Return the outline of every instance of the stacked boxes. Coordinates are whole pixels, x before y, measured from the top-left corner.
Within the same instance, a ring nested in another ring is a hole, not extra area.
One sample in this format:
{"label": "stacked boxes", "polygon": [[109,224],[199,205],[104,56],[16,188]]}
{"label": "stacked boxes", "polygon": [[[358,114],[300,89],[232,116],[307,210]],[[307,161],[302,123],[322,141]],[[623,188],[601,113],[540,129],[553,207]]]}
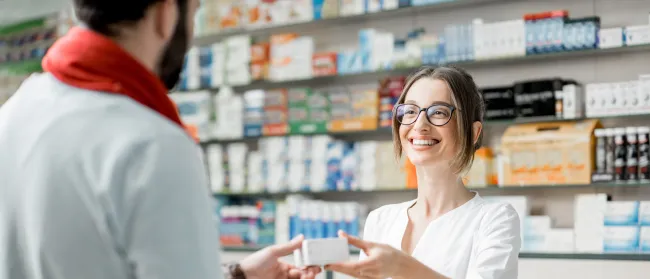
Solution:
{"label": "stacked boxes", "polygon": [[335,132],[367,130],[373,130],[377,129],[378,123],[378,114],[379,100],[377,91],[371,90],[367,90],[350,93],[345,91],[334,92],[330,93],[331,113],[330,131]]}
{"label": "stacked boxes", "polygon": [[262,135],[267,136],[286,135],[288,132],[288,98],[286,89],[277,89],[275,90],[270,90],[265,92],[264,97],[264,125]]}
{"label": "stacked boxes", "polygon": [[310,179],[309,175],[311,158],[311,138],[304,136],[292,136],[288,138],[289,149],[288,158],[289,167],[288,165],[288,188],[290,192],[308,191],[309,187]]}
{"label": "stacked boxes", "polygon": [[292,134],[302,134],[325,133],[327,132],[327,125],[329,118],[329,101],[325,93],[320,91],[313,91],[308,88],[297,88],[288,90],[289,102],[289,132]]}
{"label": "stacked boxes", "polygon": [[278,81],[305,79],[312,77],[312,62],[314,50],[314,42],[312,37],[300,37],[295,34],[279,34],[271,36],[271,44],[270,48],[271,58],[271,64],[269,70],[269,80]]}
{"label": "stacked boxes", "polygon": [[382,79],[379,83],[379,96],[380,100],[379,113],[379,127],[391,127],[392,123],[394,105],[397,103],[399,96],[400,96],[405,85],[406,78],[402,76],[400,77],[391,77]]}
{"label": "stacked boxes", "polygon": [[289,151],[288,144],[288,139],[284,137],[269,137],[267,138],[260,139],[259,144],[260,151],[263,155],[263,169],[264,179],[267,191],[272,193],[285,192],[288,188],[289,161],[288,156]]}
{"label": "stacked boxes", "polygon": [[227,55],[226,68],[226,82],[230,85],[245,85],[251,82],[250,66],[251,60],[251,46],[252,40],[249,35],[240,35],[227,38],[225,41]]}
{"label": "stacked boxes", "polygon": [[252,90],[244,93],[244,101],[245,105],[244,110],[244,137],[258,137],[262,135],[263,128],[264,124],[264,98],[265,92],[262,90]]}
{"label": "stacked boxes", "polygon": [[251,75],[253,80],[263,80],[268,79],[268,74],[270,62],[270,43],[260,43],[252,46],[251,51]]}
{"label": "stacked boxes", "polygon": [[245,192],[247,185],[246,177],[247,177],[246,169],[247,164],[246,159],[246,155],[248,151],[248,146],[244,143],[233,143],[228,145],[227,144],[227,149],[229,168],[229,186],[230,192],[237,193],[241,193]]}
{"label": "stacked boxes", "polygon": [[633,80],[624,82],[602,83],[587,84],[585,87],[585,97],[586,101],[585,108],[585,113],[587,117],[602,117],[624,115],[630,115],[647,113],[650,108],[650,75],[644,74],[639,76],[639,80]]}
{"label": "stacked boxes", "polygon": [[222,86],[214,99],[214,105],[216,118],[215,122],[215,127],[212,131],[212,138],[217,139],[239,139],[244,137],[244,100],[242,96],[234,92],[230,86]]}

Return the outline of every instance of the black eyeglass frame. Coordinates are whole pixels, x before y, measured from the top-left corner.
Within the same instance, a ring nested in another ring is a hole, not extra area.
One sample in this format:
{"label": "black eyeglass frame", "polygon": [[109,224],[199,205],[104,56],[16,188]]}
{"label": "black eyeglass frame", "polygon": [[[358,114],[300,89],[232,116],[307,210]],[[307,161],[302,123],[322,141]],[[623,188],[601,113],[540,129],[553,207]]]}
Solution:
{"label": "black eyeglass frame", "polygon": [[[422,112],[425,112],[426,120],[432,125],[439,127],[444,126],[449,123],[454,113],[457,109],[453,105],[445,104],[435,104],[425,108],[421,108],[417,105],[413,104],[406,104],[402,103],[397,105],[394,107],[393,116],[400,125],[412,125],[417,122]],[[450,113],[448,118],[444,124],[438,125],[434,124],[429,117],[427,113],[428,110],[435,107],[445,107],[450,109]],[[407,105],[416,107],[418,110],[417,116],[413,122],[408,124],[405,124],[400,121],[397,114],[398,109],[403,106],[407,106]]]}

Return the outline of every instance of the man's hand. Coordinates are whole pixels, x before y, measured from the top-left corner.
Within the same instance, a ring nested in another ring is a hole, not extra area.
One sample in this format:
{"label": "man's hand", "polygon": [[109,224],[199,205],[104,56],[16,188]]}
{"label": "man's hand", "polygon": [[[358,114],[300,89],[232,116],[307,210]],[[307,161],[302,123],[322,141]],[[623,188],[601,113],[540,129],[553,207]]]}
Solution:
{"label": "man's hand", "polygon": [[304,236],[300,236],[285,244],[280,244],[268,247],[257,252],[246,258],[240,262],[240,266],[247,279],[256,279],[260,278],[269,279],[314,279],[317,274],[321,272],[321,269],[317,267],[299,268],[281,261],[279,258],[290,255],[296,250],[301,248]]}

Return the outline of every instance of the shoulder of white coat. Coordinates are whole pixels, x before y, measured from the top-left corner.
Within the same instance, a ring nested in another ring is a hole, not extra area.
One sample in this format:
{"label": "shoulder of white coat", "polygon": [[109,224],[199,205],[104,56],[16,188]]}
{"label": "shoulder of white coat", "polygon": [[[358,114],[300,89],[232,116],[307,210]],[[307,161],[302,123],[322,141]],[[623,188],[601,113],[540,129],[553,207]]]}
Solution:
{"label": "shoulder of white coat", "polygon": [[411,201],[401,203],[384,205],[376,209],[371,211],[368,216],[368,220],[376,224],[388,222],[391,222],[397,218],[398,218],[400,213],[413,202]]}
{"label": "shoulder of white coat", "polygon": [[[112,140],[124,139],[138,141],[154,141],[162,138],[191,143],[192,139],[188,136],[184,130],[175,123],[149,108],[126,96],[115,94],[92,91],[72,87],[57,81],[53,77],[49,77],[50,84],[61,94],[60,102],[66,103],[70,105],[65,117],[68,121],[71,118],[86,127],[88,132],[102,134],[114,132]],[[95,125],[86,125],[90,122]],[[82,103],[81,107],[77,106]]]}
{"label": "shoulder of white coat", "polygon": [[484,200],[481,209],[483,217],[481,226],[483,230],[491,230],[497,227],[507,227],[518,232],[520,229],[520,218],[516,210],[510,203],[498,201],[489,200]]}

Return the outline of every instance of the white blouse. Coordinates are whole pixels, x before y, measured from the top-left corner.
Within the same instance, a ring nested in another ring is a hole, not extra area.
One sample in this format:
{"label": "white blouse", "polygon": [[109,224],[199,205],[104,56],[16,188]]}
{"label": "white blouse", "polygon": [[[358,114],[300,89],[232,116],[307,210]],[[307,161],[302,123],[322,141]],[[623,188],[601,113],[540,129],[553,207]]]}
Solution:
{"label": "white blouse", "polygon": [[[412,256],[433,270],[449,278],[458,279],[515,279],[518,275],[518,255],[521,247],[520,220],[518,214],[510,204],[498,202],[486,201],[476,193],[475,197],[466,203],[434,220],[428,225],[413,251]],[[409,220],[407,209],[414,204],[415,200],[398,204],[387,205],[373,211],[368,216],[364,231],[364,239],[373,242],[388,244],[397,249],[401,250],[402,239]],[[360,259],[366,258],[365,254],[361,252]]]}

